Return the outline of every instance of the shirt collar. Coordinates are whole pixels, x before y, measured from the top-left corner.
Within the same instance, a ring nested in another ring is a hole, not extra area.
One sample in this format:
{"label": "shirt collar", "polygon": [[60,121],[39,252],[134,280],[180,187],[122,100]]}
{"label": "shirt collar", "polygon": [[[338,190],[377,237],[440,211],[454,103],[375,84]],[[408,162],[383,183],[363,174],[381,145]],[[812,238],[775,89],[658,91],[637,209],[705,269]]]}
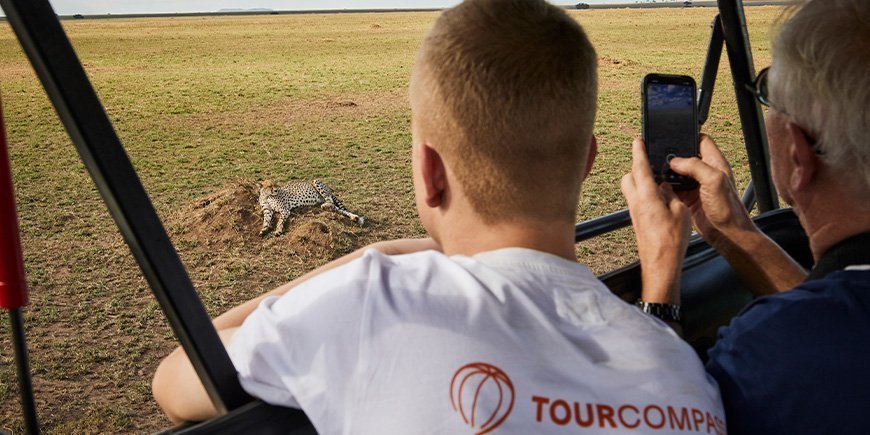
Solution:
{"label": "shirt collar", "polygon": [[806,280],[808,281],[822,278],[832,272],[843,269],[851,265],[870,264],[870,232],[866,232],[848,238],[835,245],[826,251],[810,272]]}
{"label": "shirt collar", "polygon": [[512,247],[510,248],[503,248],[476,254],[472,257],[481,263],[491,267],[509,268],[513,269],[518,268],[547,273],[555,273],[573,275],[586,275],[595,277],[589,268],[575,261],[571,261],[553,254],[525,248]]}

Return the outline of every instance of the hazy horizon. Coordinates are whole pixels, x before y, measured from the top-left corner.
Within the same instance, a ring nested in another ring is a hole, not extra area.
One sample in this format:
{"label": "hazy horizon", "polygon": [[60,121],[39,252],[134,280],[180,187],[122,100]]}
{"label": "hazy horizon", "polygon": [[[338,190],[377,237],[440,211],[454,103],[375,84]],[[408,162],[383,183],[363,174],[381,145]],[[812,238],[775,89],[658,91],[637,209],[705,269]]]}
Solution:
{"label": "hazy horizon", "polygon": [[[284,10],[380,9],[433,8],[445,8],[458,4],[461,0],[294,0],[260,0],[255,2],[239,0],[114,0],[49,0],[57,15],[90,14],[129,14],[207,12],[216,12],[227,9],[242,10],[261,9]],[[581,0],[589,4],[626,3],[633,3],[637,0]],[[548,0],[552,3],[560,5],[575,4],[571,1],[558,1]]]}

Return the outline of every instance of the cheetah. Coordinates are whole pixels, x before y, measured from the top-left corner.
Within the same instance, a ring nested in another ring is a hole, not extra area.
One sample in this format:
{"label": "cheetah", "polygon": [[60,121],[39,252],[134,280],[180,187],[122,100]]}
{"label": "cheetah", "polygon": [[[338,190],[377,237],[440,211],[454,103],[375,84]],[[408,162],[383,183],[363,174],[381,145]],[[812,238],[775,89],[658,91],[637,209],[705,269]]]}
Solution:
{"label": "cheetah", "polygon": [[278,186],[272,182],[267,180],[257,183],[259,190],[259,204],[263,212],[263,225],[259,234],[263,236],[267,234],[272,226],[275,213],[279,213],[280,217],[277,222],[274,234],[278,236],[283,234],[286,221],[291,211],[300,207],[320,205],[321,209],[333,211],[345,216],[360,225],[364,224],[365,218],[348,211],[327,185],[319,180],[291,182],[283,186]]}

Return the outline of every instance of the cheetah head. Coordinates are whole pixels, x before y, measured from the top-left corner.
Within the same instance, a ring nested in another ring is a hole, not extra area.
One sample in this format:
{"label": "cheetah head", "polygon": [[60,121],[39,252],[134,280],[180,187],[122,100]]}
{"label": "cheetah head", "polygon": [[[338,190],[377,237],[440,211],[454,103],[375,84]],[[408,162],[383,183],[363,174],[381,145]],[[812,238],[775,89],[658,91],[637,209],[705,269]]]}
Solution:
{"label": "cheetah head", "polygon": [[276,186],[274,182],[270,180],[262,180],[264,181],[259,181],[255,184],[257,184],[258,190],[262,191],[265,190],[269,191],[276,187]]}

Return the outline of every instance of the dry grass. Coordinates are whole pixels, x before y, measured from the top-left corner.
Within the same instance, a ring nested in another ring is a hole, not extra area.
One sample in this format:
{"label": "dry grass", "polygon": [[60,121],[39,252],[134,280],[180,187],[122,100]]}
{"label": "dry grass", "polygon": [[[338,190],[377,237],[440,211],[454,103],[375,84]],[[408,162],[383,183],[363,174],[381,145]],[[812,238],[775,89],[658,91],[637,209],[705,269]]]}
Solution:
{"label": "dry grass", "polygon": [[[172,236],[209,311],[214,314],[361,245],[386,238],[420,235],[409,175],[409,115],[405,89],[414,51],[436,13],[408,13],[143,19],[77,20],[63,23],[141,177]],[[168,425],[150,399],[150,378],[158,360],[175,345],[174,339],[6,23],[0,23],[0,76],[32,303],[26,314],[40,417],[47,433],[149,432]],[[713,9],[571,11],[587,29],[600,55],[602,89],[597,127],[601,153],[592,178],[587,182],[579,214],[585,220],[623,207],[617,180],[627,169],[629,140],[639,132],[638,85],[643,74],[654,71],[700,75]],[[249,211],[251,182],[268,177],[283,181],[317,177],[333,187],[348,207],[372,220],[362,229],[318,210],[296,216],[285,239],[257,239],[257,217]],[[748,179],[725,57],[709,125],[736,167],[741,184]],[[579,258],[601,272],[631,261],[634,255],[631,233],[627,229],[578,246]],[[7,322],[0,318],[0,427],[21,431]],[[747,10],[759,67],[769,62],[767,34],[777,9],[756,6]]]}

